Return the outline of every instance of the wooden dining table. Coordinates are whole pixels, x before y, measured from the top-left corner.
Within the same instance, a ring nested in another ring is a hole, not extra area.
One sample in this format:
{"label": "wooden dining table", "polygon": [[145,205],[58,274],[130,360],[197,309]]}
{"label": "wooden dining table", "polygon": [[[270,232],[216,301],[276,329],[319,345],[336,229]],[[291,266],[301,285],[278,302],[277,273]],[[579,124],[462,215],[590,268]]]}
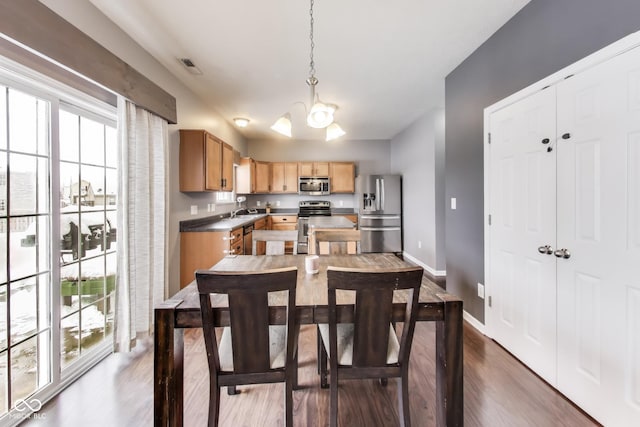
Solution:
{"label": "wooden dining table", "polygon": [[[196,280],[170,298],[155,307],[154,366],[154,426],[183,426],[183,370],[184,350],[183,333],[185,328],[201,328],[202,324]],[[419,300],[418,321],[436,321],[435,347],[436,351],[436,418],[438,426],[463,426],[463,362],[462,299],[450,294],[424,277]],[[254,256],[248,255],[228,256],[211,268],[217,271],[256,271],[293,266],[297,266],[296,308],[297,320],[301,324],[328,323],[327,294],[327,266],[380,269],[404,267],[412,265],[392,254],[372,254],[320,256],[320,266],[318,274],[307,274],[305,270],[305,255]],[[269,300],[272,307],[270,322],[274,324],[285,324],[285,299],[277,296]],[[221,296],[214,300],[216,326],[229,326],[227,300]],[[352,302],[346,294],[338,299],[338,321],[348,321],[353,313]],[[402,321],[404,314],[403,297],[401,293],[395,298],[394,320]]]}

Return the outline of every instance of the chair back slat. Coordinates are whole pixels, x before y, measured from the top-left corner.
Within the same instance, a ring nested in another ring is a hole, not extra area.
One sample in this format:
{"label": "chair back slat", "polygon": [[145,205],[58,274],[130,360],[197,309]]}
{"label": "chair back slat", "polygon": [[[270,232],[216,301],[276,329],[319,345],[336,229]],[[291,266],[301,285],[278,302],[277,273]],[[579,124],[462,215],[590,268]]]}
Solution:
{"label": "chair back slat", "polygon": [[[203,330],[210,366],[220,371],[220,364],[210,294],[227,294],[228,298],[232,343],[234,373],[253,373],[269,371],[270,366],[269,347],[269,315],[268,292],[288,291],[287,324],[287,336],[293,336],[293,322],[295,318],[295,301],[297,274],[296,266],[255,272],[218,272],[207,270],[199,270],[195,273],[200,298],[203,323]],[[287,360],[291,359],[292,349],[287,348]]]}
{"label": "chair back slat", "polygon": [[329,298],[329,325],[337,321],[336,299],[335,294],[337,289],[356,291],[356,301],[354,315],[354,338],[352,363],[354,367],[380,367],[386,365],[388,344],[393,307],[393,293],[397,290],[408,290],[408,295],[404,325],[400,344],[398,364],[408,363],[417,313],[419,293],[423,272],[422,267],[410,267],[388,270],[355,269],[329,266],[327,270]]}
{"label": "chair back slat", "polygon": [[360,246],[361,234],[360,230],[355,230],[337,229],[335,230],[318,230],[313,232],[314,234],[316,254],[322,255],[329,254],[356,254],[360,253]]}
{"label": "chair back slat", "polygon": [[229,291],[228,298],[230,313],[230,322],[232,337],[233,363],[234,373],[251,373],[264,372],[270,370],[269,343],[269,325],[268,292],[249,292],[243,291]]}
{"label": "chair back slat", "polygon": [[356,301],[354,313],[354,327],[353,360],[352,365],[356,367],[367,366],[385,366],[387,362],[387,351],[390,330],[389,326],[392,318],[393,289],[361,289],[356,292]]}
{"label": "chair back slat", "polygon": [[265,242],[265,255],[285,255],[285,242],[293,242],[293,254],[297,254],[297,248],[298,232],[295,230],[254,230],[252,234],[252,255],[258,255],[258,242]]}

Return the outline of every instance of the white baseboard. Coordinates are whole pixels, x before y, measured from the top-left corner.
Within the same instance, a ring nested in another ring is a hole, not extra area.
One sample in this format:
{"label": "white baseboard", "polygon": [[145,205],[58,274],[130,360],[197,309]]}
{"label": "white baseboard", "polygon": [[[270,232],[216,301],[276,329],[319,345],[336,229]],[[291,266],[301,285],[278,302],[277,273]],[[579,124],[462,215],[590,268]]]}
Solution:
{"label": "white baseboard", "polygon": [[446,277],[446,271],[444,270],[436,270],[429,266],[424,263],[406,252],[403,252],[403,257],[408,260],[422,267],[430,274],[435,277]]}
{"label": "white baseboard", "polygon": [[485,325],[478,320],[470,314],[465,310],[463,310],[463,319],[467,321],[467,322],[481,333],[486,336],[485,329]]}

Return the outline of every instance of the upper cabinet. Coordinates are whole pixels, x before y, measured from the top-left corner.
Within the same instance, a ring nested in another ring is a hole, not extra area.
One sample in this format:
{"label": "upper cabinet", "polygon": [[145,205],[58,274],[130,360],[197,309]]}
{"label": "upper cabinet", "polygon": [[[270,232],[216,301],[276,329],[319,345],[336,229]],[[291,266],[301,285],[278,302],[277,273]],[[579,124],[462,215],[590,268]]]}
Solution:
{"label": "upper cabinet", "polygon": [[302,177],[329,177],[329,162],[298,162],[298,175]]}
{"label": "upper cabinet", "polygon": [[330,162],[330,193],[355,193],[355,164],[352,162]]}
{"label": "upper cabinet", "polygon": [[298,163],[294,162],[275,162],[271,164],[271,172],[272,176],[271,185],[271,193],[298,193]]}
{"label": "upper cabinet", "polygon": [[229,145],[204,130],[180,130],[179,174],[180,180],[180,191],[187,192],[212,191],[232,191],[233,179],[233,148]]}
{"label": "upper cabinet", "polygon": [[262,161],[255,161],[255,175],[256,179],[255,192],[258,193],[267,193],[271,191],[271,178],[272,174],[271,163]]}
{"label": "upper cabinet", "polygon": [[240,194],[290,193],[298,194],[298,178],[311,176],[330,177],[330,193],[355,193],[355,162],[264,162],[245,157],[240,160],[240,164],[236,172],[236,192]]}
{"label": "upper cabinet", "polygon": [[248,157],[245,157],[240,160],[240,165],[237,169],[236,174],[236,193],[243,194],[269,193],[271,184],[271,165],[269,162],[257,161]]}

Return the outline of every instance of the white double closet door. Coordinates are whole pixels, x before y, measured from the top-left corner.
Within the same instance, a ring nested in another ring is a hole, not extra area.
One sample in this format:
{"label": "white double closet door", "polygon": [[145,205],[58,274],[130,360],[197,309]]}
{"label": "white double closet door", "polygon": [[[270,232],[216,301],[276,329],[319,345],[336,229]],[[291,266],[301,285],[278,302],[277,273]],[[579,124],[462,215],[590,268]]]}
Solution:
{"label": "white double closet door", "polygon": [[487,290],[492,302],[486,312],[486,326],[489,334],[539,375],[599,421],[608,426],[636,426],[640,419],[640,48],[634,48],[490,114],[489,175],[489,228]]}

